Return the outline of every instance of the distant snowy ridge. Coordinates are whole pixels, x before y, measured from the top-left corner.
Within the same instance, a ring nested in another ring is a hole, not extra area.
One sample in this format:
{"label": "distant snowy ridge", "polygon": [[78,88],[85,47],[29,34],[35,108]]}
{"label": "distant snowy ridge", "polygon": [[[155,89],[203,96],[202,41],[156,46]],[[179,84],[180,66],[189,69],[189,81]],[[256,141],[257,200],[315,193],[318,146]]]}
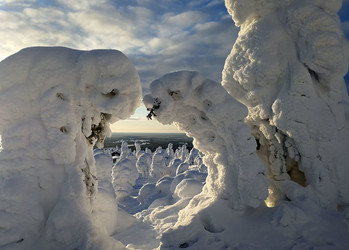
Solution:
{"label": "distant snowy ridge", "polygon": [[61,47],[36,47],[24,49],[2,61],[0,65],[1,84],[0,89],[0,131],[3,149],[0,155],[0,249],[116,249],[123,245],[108,236],[112,233],[101,222],[97,212],[98,204],[111,200],[112,209],[117,210],[115,197],[105,196],[98,197],[95,163],[92,152],[94,143],[103,145],[104,137],[110,134],[109,123],[129,117],[140,104],[141,92],[139,77],[134,67],[120,51],[110,50],[79,51]]}

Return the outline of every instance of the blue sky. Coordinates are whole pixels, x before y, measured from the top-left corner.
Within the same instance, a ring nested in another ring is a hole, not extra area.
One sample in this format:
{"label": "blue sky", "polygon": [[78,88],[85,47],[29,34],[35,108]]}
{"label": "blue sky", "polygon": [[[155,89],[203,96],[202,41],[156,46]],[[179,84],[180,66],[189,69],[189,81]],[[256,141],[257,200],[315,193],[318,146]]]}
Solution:
{"label": "blue sky", "polygon": [[[78,49],[88,50],[100,48],[110,49],[118,49],[127,55],[136,67],[140,75],[144,92],[145,93],[150,82],[169,72],[186,69],[198,71],[206,77],[220,82],[225,59],[229,53],[237,36],[238,31],[226,10],[223,0],[83,0],[79,1],[63,0],[48,1],[42,0],[0,0],[0,39],[0,60],[16,52],[22,48],[32,46],[65,46]],[[349,0],[344,0],[340,14],[344,31],[349,39]],[[139,109],[131,120],[136,124],[140,120],[144,119],[145,109]],[[114,130],[121,130],[115,126]],[[149,126],[150,122],[143,126]],[[149,127],[154,128],[154,124]]]}

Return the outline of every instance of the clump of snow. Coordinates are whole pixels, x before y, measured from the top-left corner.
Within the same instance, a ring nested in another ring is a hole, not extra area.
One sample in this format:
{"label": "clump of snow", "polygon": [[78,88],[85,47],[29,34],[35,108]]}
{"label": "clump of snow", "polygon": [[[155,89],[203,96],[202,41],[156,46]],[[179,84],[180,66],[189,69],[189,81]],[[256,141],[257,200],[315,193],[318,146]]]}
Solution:
{"label": "clump of snow", "polygon": [[[222,84],[231,95],[248,107],[247,121],[258,143],[258,153],[269,169],[269,178],[271,182],[269,202],[276,203],[281,200],[295,200],[307,195],[323,206],[335,208],[349,204],[349,173],[347,169],[349,155],[345,152],[349,145],[348,106],[348,97],[343,78],[348,68],[348,54],[345,50],[345,38],[342,31],[337,13],[342,1],[297,1],[250,1],[226,0],[227,7],[235,22],[240,28],[239,36],[224,66]],[[238,5],[244,10],[242,19],[239,9],[233,8]]]}
{"label": "clump of snow", "polygon": [[174,192],[175,196],[182,199],[184,198],[193,197],[198,194],[202,191],[202,182],[198,181],[194,179],[184,179],[177,185],[175,190]]}
{"label": "clump of snow", "polygon": [[[61,47],[35,47],[24,49],[2,61],[0,65],[1,84],[0,89],[0,129],[3,149],[0,153],[0,219],[1,223],[0,234],[0,248],[11,249],[104,249],[119,248],[123,245],[108,236],[113,232],[113,225],[101,226],[102,210],[110,215],[112,220],[116,219],[115,197],[107,189],[99,196],[96,170],[92,150],[94,144],[102,145],[105,137],[110,134],[109,123],[129,117],[140,103],[141,91],[139,77],[134,67],[120,51],[108,50],[79,51]],[[102,208],[98,203],[103,201],[109,203]]]}

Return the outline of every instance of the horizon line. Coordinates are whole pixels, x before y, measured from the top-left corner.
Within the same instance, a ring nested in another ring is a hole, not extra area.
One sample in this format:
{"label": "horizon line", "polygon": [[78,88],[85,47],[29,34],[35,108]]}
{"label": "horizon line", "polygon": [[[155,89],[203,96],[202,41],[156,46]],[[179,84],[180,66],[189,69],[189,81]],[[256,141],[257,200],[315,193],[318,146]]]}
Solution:
{"label": "horizon line", "polygon": [[112,134],[116,133],[125,134],[185,134],[185,132],[131,132],[133,131],[127,132],[120,132],[112,131]]}

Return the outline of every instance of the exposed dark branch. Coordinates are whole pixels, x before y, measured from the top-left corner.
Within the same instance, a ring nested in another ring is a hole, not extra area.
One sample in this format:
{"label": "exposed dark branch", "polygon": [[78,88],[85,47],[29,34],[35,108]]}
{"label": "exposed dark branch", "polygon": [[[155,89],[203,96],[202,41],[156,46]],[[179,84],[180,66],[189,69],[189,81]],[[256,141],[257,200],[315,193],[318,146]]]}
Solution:
{"label": "exposed dark branch", "polygon": [[149,111],[148,115],[146,116],[148,120],[152,120],[152,116],[156,116],[155,117],[157,116],[155,112],[154,112],[155,110],[160,108],[161,101],[157,100],[159,99],[157,97],[155,100],[152,108],[147,108],[147,111]]}

